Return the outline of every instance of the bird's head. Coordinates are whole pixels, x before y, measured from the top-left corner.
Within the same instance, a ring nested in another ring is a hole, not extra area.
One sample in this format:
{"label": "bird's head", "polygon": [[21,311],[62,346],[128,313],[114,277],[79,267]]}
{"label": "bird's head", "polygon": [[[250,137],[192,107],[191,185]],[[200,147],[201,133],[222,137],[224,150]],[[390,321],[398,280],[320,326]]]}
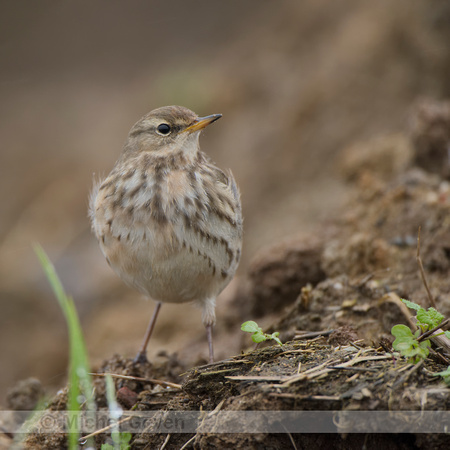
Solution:
{"label": "bird's head", "polygon": [[131,129],[124,149],[136,152],[150,152],[162,155],[181,151],[186,154],[195,154],[199,149],[198,139],[201,132],[205,127],[222,117],[221,113],[203,117],[199,117],[192,111],[184,107],[178,106],[166,106],[154,110],[142,117]]}

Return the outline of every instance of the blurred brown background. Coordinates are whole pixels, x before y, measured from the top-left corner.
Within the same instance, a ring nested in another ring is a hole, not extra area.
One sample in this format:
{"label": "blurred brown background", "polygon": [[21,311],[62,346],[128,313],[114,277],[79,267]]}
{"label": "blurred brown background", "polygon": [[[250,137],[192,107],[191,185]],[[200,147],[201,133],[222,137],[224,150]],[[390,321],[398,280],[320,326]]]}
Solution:
{"label": "blurred brown background", "polygon": [[[410,107],[421,97],[447,98],[450,93],[450,8],[447,0],[348,0],[334,3],[328,0],[166,1],[29,1],[0,2],[0,140],[1,144],[0,185],[2,194],[0,224],[0,403],[6,388],[22,377],[38,376],[45,386],[58,386],[64,377],[67,363],[67,341],[65,323],[31,247],[33,242],[40,242],[50,255],[65,286],[74,297],[81,316],[92,361],[97,362],[115,352],[133,356],[142,337],[153,306],[121,283],[108,267],[89,228],[86,210],[93,174],[107,175],[116,159],[130,127],[147,111],[168,104],[181,104],[202,115],[221,112],[225,117],[202,136],[202,147],[222,168],[231,168],[241,188],[245,218],[245,249],[239,274],[243,275],[257,249],[293,233],[313,231],[318,221],[330,221],[340,213],[348,191],[336,169],[339,153],[354,142],[406,129]],[[199,336],[207,354],[199,312],[189,306],[175,307],[164,306],[152,345],[151,356],[162,348],[173,352]],[[219,357],[229,356],[225,350],[219,350]]]}

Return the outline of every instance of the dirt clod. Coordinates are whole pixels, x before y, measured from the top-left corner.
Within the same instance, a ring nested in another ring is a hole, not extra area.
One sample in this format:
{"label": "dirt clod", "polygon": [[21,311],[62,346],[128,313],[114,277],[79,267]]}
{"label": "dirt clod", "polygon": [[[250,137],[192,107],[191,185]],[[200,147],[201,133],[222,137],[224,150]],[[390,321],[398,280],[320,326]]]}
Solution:
{"label": "dirt clod", "polygon": [[42,399],[44,395],[44,391],[39,380],[35,378],[30,378],[19,381],[16,386],[10,389],[7,394],[7,405],[9,409],[19,411],[21,410],[26,411],[32,411],[37,405],[38,401]]}
{"label": "dirt clod", "polygon": [[357,330],[350,326],[346,325],[338,328],[339,329],[334,330],[332,334],[328,338],[328,343],[333,346],[346,345],[350,344],[350,343],[358,340],[358,335]]}
{"label": "dirt clod", "polygon": [[450,178],[450,163],[448,154],[450,146],[450,101],[438,101],[427,99],[419,102],[415,108],[412,115],[411,134],[415,150],[415,163],[419,166],[431,172],[438,173],[444,178]]}
{"label": "dirt clod", "polygon": [[280,311],[284,306],[294,301],[299,294],[302,287],[309,283],[315,284],[324,279],[325,275],[321,267],[321,256],[323,249],[323,242],[316,236],[306,236],[288,240],[261,250],[255,257],[251,264],[249,271],[249,278],[251,283],[249,300],[251,304],[250,314],[255,317],[260,317],[271,313]]}

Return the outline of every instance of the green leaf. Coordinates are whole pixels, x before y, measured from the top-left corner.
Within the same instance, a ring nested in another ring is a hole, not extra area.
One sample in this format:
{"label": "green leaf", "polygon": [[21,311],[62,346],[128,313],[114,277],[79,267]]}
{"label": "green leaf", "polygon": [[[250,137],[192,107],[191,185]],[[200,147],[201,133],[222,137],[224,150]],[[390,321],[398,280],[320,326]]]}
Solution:
{"label": "green leaf", "polygon": [[257,323],[253,321],[246,321],[241,326],[241,330],[252,333],[252,339],[255,343],[259,343],[263,342],[267,340],[275,340],[279,345],[283,345],[281,341],[278,337],[280,333],[279,332],[275,332],[271,334],[264,333],[261,327],[259,327]]}
{"label": "green leaf", "polygon": [[435,309],[431,307],[426,310],[422,309],[417,312],[417,318],[418,322],[428,326],[430,330],[431,329],[437,327],[441,323],[444,318],[445,317]]}
{"label": "green leaf", "polygon": [[431,306],[428,310],[429,315],[432,321],[432,327],[430,328],[434,328],[441,324],[444,318],[444,316],[434,308],[432,307]]}
{"label": "green leaf", "polygon": [[409,356],[404,353],[406,352],[411,348],[412,348],[414,340],[412,339],[408,339],[410,340],[407,340],[399,342],[395,341],[395,346],[393,343],[393,348],[396,350],[400,351],[402,354],[402,355],[407,356]]}
{"label": "green leaf", "polygon": [[121,436],[120,432],[116,431],[113,431],[111,434],[111,438],[114,443],[120,444],[122,442],[121,437]]}
{"label": "green leaf", "polygon": [[421,306],[413,302],[409,301],[405,299],[401,299],[401,301],[409,308],[418,311],[421,309],[423,309]]}
{"label": "green leaf", "polygon": [[121,432],[122,438],[122,443],[125,444],[129,444],[130,440],[131,442],[132,434],[130,433],[123,432],[122,434]]}
{"label": "green leaf", "polygon": [[420,343],[412,341],[409,347],[401,352],[403,356],[408,357],[410,362],[416,363],[421,359],[426,359],[429,353],[429,341],[425,341]]}
{"label": "green leaf", "polygon": [[446,337],[450,339],[450,331],[445,331],[444,333]]}
{"label": "green leaf", "polygon": [[439,372],[433,374],[433,376],[439,376],[446,377],[450,377],[450,366],[448,366],[446,370]]}
{"label": "green leaf", "polygon": [[450,366],[448,366],[446,370],[436,373],[432,374],[435,376],[441,376],[444,380],[444,382],[448,385],[450,385]]}
{"label": "green leaf", "polygon": [[391,334],[397,338],[406,337],[412,338],[413,336],[411,329],[405,325],[401,324],[399,324],[394,326],[391,330]]}
{"label": "green leaf", "polygon": [[396,338],[393,344],[393,348],[401,353],[402,356],[409,358],[409,361],[416,363],[421,359],[426,359],[429,353],[430,341],[426,340],[422,342],[418,342],[418,333],[413,334],[407,326],[399,324],[392,328],[391,332]]}
{"label": "green leaf", "polygon": [[132,437],[131,433],[114,431],[111,434],[111,438],[114,444],[114,445],[107,443],[101,445],[101,450],[129,450],[131,447],[129,443]]}
{"label": "green leaf", "polygon": [[252,335],[252,338],[253,342],[258,343],[262,342],[267,340],[267,336],[262,333],[257,332]]}
{"label": "green leaf", "polygon": [[269,336],[270,338],[270,339],[274,340],[281,346],[283,346],[283,344],[279,338],[277,337],[279,334],[279,332],[276,332]]}
{"label": "green leaf", "polygon": [[132,436],[131,433],[121,432],[117,432],[117,431],[111,433],[111,437],[114,442],[120,444],[121,446],[125,444],[126,445],[128,444],[131,439]]}
{"label": "green leaf", "polygon": [[255,332],[262,332],[262,328],[260,328],[256,322],[252,321],[246,321],[241,325],[241,329],[242,331],[254,333]]}

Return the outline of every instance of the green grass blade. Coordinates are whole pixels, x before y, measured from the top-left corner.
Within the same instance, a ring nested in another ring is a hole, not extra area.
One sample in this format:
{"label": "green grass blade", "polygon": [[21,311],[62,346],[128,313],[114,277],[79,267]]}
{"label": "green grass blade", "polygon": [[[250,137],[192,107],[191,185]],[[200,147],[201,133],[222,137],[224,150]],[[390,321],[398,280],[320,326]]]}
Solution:
{"label": "green grass blade", "polygon": [[34,247],[36,253],[62,310],[66,320],[68,328],[70,353],[68,406],[69,428],[69,449],[78,449],[79,430],[75,418],[81,408],[81,392],[83,392],[87,411],[93,414],[96,408],[93,396],[93,387],[86,348],[81,327],[75,305],[71,297],[67,295],[57,275],[53,265],[45,252],[41,246],[37,244]]}

